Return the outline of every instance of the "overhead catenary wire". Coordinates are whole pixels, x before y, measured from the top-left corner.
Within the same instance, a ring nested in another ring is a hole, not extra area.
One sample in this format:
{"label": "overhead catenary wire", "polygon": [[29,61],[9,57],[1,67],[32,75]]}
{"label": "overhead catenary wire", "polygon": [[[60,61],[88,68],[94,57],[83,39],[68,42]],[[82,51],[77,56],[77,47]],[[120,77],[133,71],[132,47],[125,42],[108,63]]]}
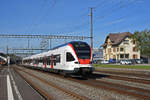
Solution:
{"label": "overhead catenary wire", "polygon": [[[116,4],[114,0],[113,0],[110,2],[109,3],[115,4],[110,7],[112,8],[108,7],[106,8],[110,11],[108,12],[112,12],[111,13],[97,17],[94,18],[94,23],[96,23],[96,20],[101,19],[103,19],[107,17],[112,15],[113,13],[114,15],[114,12],[118,11],[126,7],[131,6],[131,4],[134,4],[136,0],[129,0],[127,1],[129,2],[125,3],[121,0],[118,2]],[[78,30],[78,31],[81,30],[83,28],[87,27],[90,23],[89,24],[89,20],[88,20],[84,22],[75,26],[72,28],[69,29],[71,30],[75,30],[73,31]],[[99,4],[94,8],[96,8],[100,7],[100,5],[103,7],[105,7],[106,3],[104,4],[101,3]],[[123,17],[120,17],[119,19],[115,19],[118,20],[125,17],[124,15]],[[106,0],[102,1],[103,3],[107,1],[104,1]],[[107,12],[106,10],[105,12]]]}
{"label": "overhead catenary wire", "polygon": [[136,1],[137,0],[132,0],[132,2],[129,2],[125,4],[122,2],[118,3],[122,5],[117,6],[119,7],[113,8],[110,10],[109,11],[110,13],[105,14],[107,15],[97,16],[95,18],[95,20],[99,19],[103,19],[113,14],[114,14],[114,12],[118,11],[126,7],[131,6],[132,3],[133,5]]}
{"label": "overhead catenary wire", "polygon": [[41,12],[42,14],[46,6],[48,0],[43,0],[42,4],[40,5],[42,6],[39,6],[40,15],[36,15],[32,17],[34,18],[31,23],[31,24],[25,26],[27,26],[25,31],[25,35],[27,33],[31,33],[31,32],[36,25],[38,21],[42,15]]}
{"label": "overhead catenary wire", "polygon": [[[43,1],[39,7],[39,11],[40,11],[37,15],[33,16],[33,19],[31,23],[31,24],[25,26],[27,26],[25,30],[25,34],[28,33],[33,33],[31,34],[36,33],[38,33],[33,29],[38,28],[40,22],[43,21],[44,18],[42,17],[47,16],[47,14],[49,11],[49,9],[47,9],[48,7],[53,8],[55,7],[56,3],[58,0],[41,0]],[[51,8],[50,10],[52,10]]]}
{"label": "overhead catenary wire", "polygon": [[[48,13],[47,9],[48,7],[53,8],[56,4],[56,0],[42,0],[43,2],[42,1],[40,8],[39,6],[39,10],[40,12],[35,16],[33,16],[34,18],[30,25],[27,25],[25,32],[25,34],[31,33],[32,35],[34,30],[34,34],[39,32],[35,32],[35,29],[38,28],[40,22],[44,20],[44,18],[42,17],[46,16],[47,12]],[[29,42],[31,42],[29,37],[27,42],[29,43],[27,43],[28,45],[27,47],[29,48],[29,44],[31,44]]]}
{"label": "overhead catenary wire", "polygon": [[[88,26],[90,24],[89,19],[87,19],[87,20],[81,23],[80,21],[80,24],[78,24],[73,27],[72,27],[68,29],[74,31],[79,30],[84,27],[84,28]],[[96,6],[93,8],[97,8],[101,6],[101,7],[105,7],[107,3],[106,0],[104,0],[101,2]],[[85,18],[89,18],[88,17],[89,11],[86,15],[87,17]],[[108,2],[112,4],[114,1],[110,1],[112,2]],[[84,15],[84,14],[83,13],[83,15]],[[84,18],[84,20],[85,20],[85,19]]]}
{"label": "overhead catenary wire", "polygon": [[104,0],[102,1],[97,5],[95,7],[96,9],[100,7],[101,8],[103,8],[109,4],[108,3],[110,3],[112,4],[114,1],[112,0],[108,2],[107,4],[107,2],[108,1]]}

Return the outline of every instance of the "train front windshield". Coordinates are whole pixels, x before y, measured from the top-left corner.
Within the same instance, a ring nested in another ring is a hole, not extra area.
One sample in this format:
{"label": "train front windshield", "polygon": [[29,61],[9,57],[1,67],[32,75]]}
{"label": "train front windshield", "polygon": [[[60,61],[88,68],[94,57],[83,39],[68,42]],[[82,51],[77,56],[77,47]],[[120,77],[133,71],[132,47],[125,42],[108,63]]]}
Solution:
{"label": "train front windshield", "polygon": [[75,42],[70,44],[72,44],[72,46],[73,46],[78,58],[81,59],[90,59],[91,55],[91,51],[90,47],[87,43],[83,42]]}

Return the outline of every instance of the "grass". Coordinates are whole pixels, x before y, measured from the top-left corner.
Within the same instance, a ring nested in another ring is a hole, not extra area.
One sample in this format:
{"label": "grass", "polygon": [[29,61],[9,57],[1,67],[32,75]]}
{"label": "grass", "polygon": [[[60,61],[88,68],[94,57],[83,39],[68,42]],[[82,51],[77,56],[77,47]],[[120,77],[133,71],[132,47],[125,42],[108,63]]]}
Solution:
{"label": "grass", "polygon": [[94,64],[95,67],[99,67],[112,68],[125,68],[138,69],[149,69],[150,71],[150,66],[138,65],[116,65],[102,64]]}

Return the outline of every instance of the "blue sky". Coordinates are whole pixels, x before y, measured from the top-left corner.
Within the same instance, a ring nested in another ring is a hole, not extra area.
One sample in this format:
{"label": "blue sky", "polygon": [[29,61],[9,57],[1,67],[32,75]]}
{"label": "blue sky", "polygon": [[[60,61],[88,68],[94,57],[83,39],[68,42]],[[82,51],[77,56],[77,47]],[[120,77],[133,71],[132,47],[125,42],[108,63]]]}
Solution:
{"label": "blue sky", "polygon": [[[94,28],[94,47],[99,47],[104,41],[106,37],[109,33],[125,32],[129,32],[128,31],[133,33],[134,31],[139,30],[149,29],[150,23],[150,8],[149,3],[150,5],[150,0],[0,0],[0,34],[2,33],[17,34],[40,34],[63,35],[79,35],[90,36],[90,17],[87,15],[90,14],[90,7],[94,8],[93,12]],[[22,41],[17,39],[15,40],[9,39],[9,44],[13,47],[24,47],[22,44],[26,44],[24,45],[26,46],[27,41],[18,43],[18,41]],[[31,40],[31,43],[32,47],[38,47],[39,45],[40,44]],[[61,40],[53,40],[54,43],[53,46],[60,44]],[[0,44],[0,48],[4,48],[0,50],[4,50],[5,46],[6,43],[2,44],[1,42]],[[11,41],[15,42],[11,45]],[[3,40],[2,38],[0,42]],[[86,41],[89,42],[89,40]]]}

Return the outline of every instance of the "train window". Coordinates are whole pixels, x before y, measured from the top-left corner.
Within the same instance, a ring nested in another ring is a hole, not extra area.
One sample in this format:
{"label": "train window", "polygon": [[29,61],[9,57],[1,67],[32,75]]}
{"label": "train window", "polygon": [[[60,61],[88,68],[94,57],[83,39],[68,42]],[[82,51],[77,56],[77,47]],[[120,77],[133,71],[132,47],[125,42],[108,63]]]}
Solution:
{"label": "train window", "polygon": [[56,63],[60,63],[60,55],[56,55],[55,57],[56,61]]}
{"label": "train window", "polygon": [[78,58],[81,59],[90,59],[91,53],[90,46],[88,44],[84,43],[80,42],[82,43],[72,43],[73,46]]}
{"label": "train window", "polygon": [[41,58],[39,58],[38,61],[39,64],[41,62]]}
{"label": "train window", "polygon": [[66,60],[67,62],[72,61],[74,61],[75,60],[73,56],[70,52],[67,52],[66,55]]}
{"label": "train window", "polygon": [[47,65],[48,65],[52,64],[50,62],[50,57],[49,55],[46,59],[47,61]]}
{"label": "train window", "polygon": [[46,62],[46,58],[44,56],[42,60],[43,62],[43,66]]}
{"label": "train window", "polygon": [[48,57],[47,56],[46,61],[47,65],[49,65],[50,58]]}
{"label": "train window", "polygon": [[38,59],[35,59],[35,64],[39,64],[38,61]]}

